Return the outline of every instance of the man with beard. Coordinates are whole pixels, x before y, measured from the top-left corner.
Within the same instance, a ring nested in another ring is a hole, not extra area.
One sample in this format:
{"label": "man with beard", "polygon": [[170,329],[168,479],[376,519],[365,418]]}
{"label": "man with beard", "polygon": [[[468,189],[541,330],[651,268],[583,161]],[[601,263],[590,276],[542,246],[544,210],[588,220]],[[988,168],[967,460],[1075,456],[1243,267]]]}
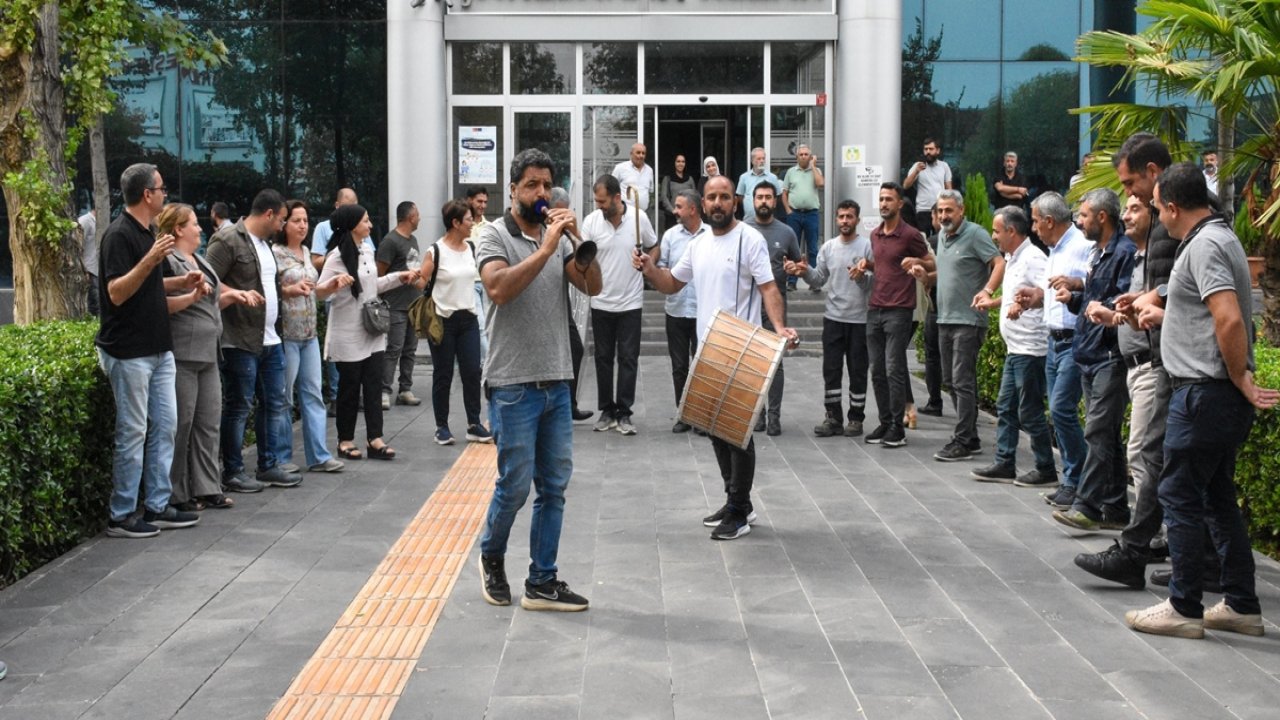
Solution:
{"label": "man with beard", "polygon": [[903,182],[904,189],[909,189],[916,185],[915,227],[923,233],[930,233],[932,228],[932,212],[939,194],[943,190],[953,189],[952,173],[948,163],[940,159],[940,149],[934,138],[925,138],[923,145],[923,160],[916,162]]}
{"label": "man with beard", "polygon": [[902,218],[903,190],[896,182],[886,182],[881,185],[879,196],[879,213],[883,221],[871,234],[872,257],[863,270],[875,272],[876,278],[868,303],[867,324],[867,345],[873,386],[879,417],[879,426],[865,437],[867,444],[882,444],[886,447],[900,447],[906,444],[903,420],[906,401],[905,390],[909,381],[907,374],[906,349],[911,339],[917,280],[924,280],[937,269],[923,236]]}
{"label": "man with beard", "polygon": [[[823,321],[823,365],[825,418],[813,431],[817,437],[829,437],[842,434],[848,438],[862,435],[865,416],[868,363],[866,339],[867,300],[872,288],[872,279],[866,268],[873,260],[870,240],[857,233],[861,207],[854,201],[849,199],[839,202],[836,217],[839,234],[825,242],[819,251],[817,265],[811,269],[802,263],[787,261],[783,267],[789,274],[802,276],[810,286],[826,287],[826,304]],[[843,424],[841,402],[842,374],[846,366],[849,374],[849,398],[848,425]]]}
{"label": "man with beard", "polygon": [[1001,285],[1005,268],[1005,260],[984,228],[964,219],[964,198],[957,190],[944,190],[938,197],[937,206],[941,228],[936,255],[939,346],[942,357],[943,383],[949,386],[958,417],[953,437],[934,457],[937,461],[950,462],[968,459],[981,448],[977,433],[977,361],[987,331],[988,313],[983,307]]}
{"label": "man with beard", "polygon": [[[696,296],[693,288],[687,286],[679,292],[668,297],[665,302],[665,325],[676,403],[679,407],[687,381],[690,364],[697,351],[697,321]],[[677,264],[694,241],[710,233],[709,227],[701,221],[701,198],[694,190],[683,190],[676,196],[673,206],[677,223],[664,233],[659,250],[658,266],[669,269]],[[692,427],[678,418],[672,429],[674,433],[688,432]]]}
{"label": "man with beard", "polygon": [[601,292],[601,269],[597,263],[579,264],[571,240],[576,223],[571,210],[556,208],[543,215],[534,208],[538,202],[548,202],[553,184],[553,161],[541,150],[529,149],[514,156],[510,173],[513,210],[483,229],[476,249],[481,276],[492,302],[489,308],[490,350],[484,370],[492,430],[496,438],[498,477],[485,520],[480,559],[483,598],[492,605],[510,605],[511,598],[504,560],[512,523],[534,485],[536,490],[529,540],[531,562],[520,606],[530,610],[582,611],[589,602],[558,579],[556,563],[567,487],[572,471],[572,426],[568,382],[573,376],[568,333],[568,282],[589,296]]}
{"label": "man with beard", "polygon": [[1084,437],[1088,450],[1072,510],[1054,510],[1054,519],[1070,527],[1086,530],[1109,529],[1122,530],[1130,520],[1126,485],[1127,471],[1121,433],[1128,397],[1125,369],[1114,326],[1106,324],[1107,311],[1114,310],[1116,300],[1130,289],[1137,246],[1124,232],[1120,223],[1120,206],[1118,196],[1107,188],[1086,193],[1079,208],[1079,218],[1086,238],[1095,242],[1090,272],[1083,282],[1061,279],[1055,284],[1056,297],[1078,315],[1073,347],[1075,360],[1080,370],[1086,409]]}
{"label": "man with beard", "polygon": [[[753,219],[745,221],[765,238],[775,282],[783,299],[783,320],[785,324],[788,285],[786,281],[787,275],[784,270],[784,261],[801,261],[803,256],[794,230],[785,223],[777,221],[775,217],[777,187],[769,181],[761,181],[754,186],[752,199],[754,208]],[[784,386],[784,363],[780,362],[769,390],[767,404],[767,412],[758,419],[755,431],[766,430],[769,436],[781,435],[780,408]],[[777,330],[767,316],[763,321],[763,328],[773,331]]]}
{"label": "man with beard", "polygon": [[[642,326],[643,279],[633,268],[630,257],[640,245],[647,253],[657,246],[656,234],[647,216],[641,210],[623,202],[619,180],[612,175],[600,175],[593,187],[597,209],[583,220],[582,239],[596,241],[598,249],[597,257],[604,279],[604,289],[591,299],[591,317],[600,416],[593,429],[598,432],[615,429],[624,436],[634,435],[636,430],[631,420],[637,378]],[[614,383],[614,363],[616,355],[618,370],[616,393]]]}
{"label": "man with beard", "polygon": [[[700,341],[704,341],[716,309],[721,309],[755,325],[761,322],[761,301],[770,320],[792,347],[799,341],[796,331],[784,326],[783,301],[772,271],[764,238],[758,231],[734,218],[734,184],[726,176],[715,176],[706,183],[702,211],[713,232],[692,245],[673,269],[659,268],[648,254],[633,254],[633,263],[658,290],[666,294],[676,293],[691,282],[695,288]],[[756,459],[754,440],[744,450],[713,436],[712,441],[727,497],[725,505],[702,521],[705,526],[714,527],[711,538],[717,540],[731,540],[750,533],[750,524],[756,518],[750,498]],[[732,266],[725,262],[726,257],[734,259]]]}

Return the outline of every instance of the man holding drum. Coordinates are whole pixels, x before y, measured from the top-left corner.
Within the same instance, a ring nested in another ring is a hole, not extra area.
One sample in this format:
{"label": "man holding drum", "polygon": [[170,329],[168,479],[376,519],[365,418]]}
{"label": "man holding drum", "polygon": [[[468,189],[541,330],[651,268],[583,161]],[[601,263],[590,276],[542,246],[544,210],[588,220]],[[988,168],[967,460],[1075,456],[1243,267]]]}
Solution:
{"label": "man holding drum", "polygon": [[[757,326],[761,325],[761,304],[779,334],[793,347],[799,342],[796,331],[784,325],[782,298],[775,282],[765,241],[760,232],[734,219],[734,185],[726,176],[714,176],[704,186],[703,212],[713,234],[697,239],[672,269],[658,268],[649,255],[637,253],[632,262],[658,290],[666,294],[676,293],[691,281],[695,289],[698,318],[699,343],[704,342],[716,310],[723,310]],[[750,498],[755,469],[755,447],[752,439],[745,450],[713,436],[712,442],[726,491],[727,503],[702,521],[714,529],[710,538],[718,540],[736,539],[750,532],[750,524],[755,518]]]}

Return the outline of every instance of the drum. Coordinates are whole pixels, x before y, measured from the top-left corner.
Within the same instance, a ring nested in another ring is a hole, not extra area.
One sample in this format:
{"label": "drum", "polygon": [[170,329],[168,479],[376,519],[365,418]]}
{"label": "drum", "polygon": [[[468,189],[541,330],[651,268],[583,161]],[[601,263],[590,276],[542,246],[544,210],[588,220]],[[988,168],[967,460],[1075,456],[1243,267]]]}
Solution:
{"label": "drum", "polygon": [[751,440],[753,427],[765,404],[766,394],[784,352],[786,341],[783,337],[742,320],[723,310],[717,310],[707,334],[696,355],[683,393],[679,420],[745,450]]}

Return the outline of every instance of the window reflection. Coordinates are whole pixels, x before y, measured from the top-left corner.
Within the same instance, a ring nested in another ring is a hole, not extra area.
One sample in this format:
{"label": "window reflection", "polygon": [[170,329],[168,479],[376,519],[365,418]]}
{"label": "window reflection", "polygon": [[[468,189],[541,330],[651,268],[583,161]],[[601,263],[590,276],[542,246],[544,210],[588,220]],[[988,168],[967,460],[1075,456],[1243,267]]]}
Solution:
{"label": "window reflection", "polygon": [[763,45],[758,43],[678,42],[646,43],[645,68],[645,89],[647,93],[686,94],[717,93],[763,93]]}
{"label": "window reflection", "polygon": [[576,63],[575,46],[570,43],[510,43],[511,94],[544,95],[575,94]]}
{"label": "window reflection", "polygon": [[452,43],[452,93],[457,95],[474,94],[481,95],[502,93],[502,45],[498,43]]}
{"label": "window reflection", "polygon": [[583,43],[583,92],[589,94],[634,94],[637,90],[637,43]]}
{"label": "window reflection", "polygon": [[791,43],[785,42],[774,42],[771,46],[771,93],[821,93],[825,87],[825,44],[816,42]]}
{"label": "window reflection", "polygon": [[1060,0],[1018,0],[1004,4],[1003,33],[1003,58],[1006,62],[1013,60],[1069,60],[1074,53],[1074,42],[1081,31],[1079,6],[1075,3],[1067,3]]}
{"label": "window reflection", "polygon": [[[1001,46],[997,32],[1001,25],[1001,0],[967,0],[961,3],[950,0],[928,0],[924,10],[925,34],[930,37],[943,33],[942,60],[1000,60]],[[1044,23],[1040,18],[1034,26],[1038,28]]]}

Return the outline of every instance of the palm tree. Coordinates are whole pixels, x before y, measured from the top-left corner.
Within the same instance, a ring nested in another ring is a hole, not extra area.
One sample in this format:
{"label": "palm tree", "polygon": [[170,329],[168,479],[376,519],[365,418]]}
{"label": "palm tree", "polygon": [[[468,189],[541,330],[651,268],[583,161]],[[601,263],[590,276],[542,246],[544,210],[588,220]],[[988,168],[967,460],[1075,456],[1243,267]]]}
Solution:
{"label": "palm tree", "polygon": [[[1218,128],[1219,180],[1220,199],[1226,209],[1235,208],[1233,178],[1244,176],[1242,211],[1262,235],[1266,269],[1260,282],[1264,293],[1264,333],[1270,342],[1280,346],[1280,98],[1277,94],[1280,72],[1280,0],[1144,0],[1136,12],[1154,19],[1151,25],[1136,35],[1103,30],[1084,34],[1077,40],[1078,61],[1099,67],[1115,67],[1125,71],[1120,87],[1145,89],[1154,104],[1113,103],[1081,108],[1073,112],[1091,114],[1099,150],[1075,192],[1116,182],[1110,172],[1110,155],[1128,135],[1140,131],[1152,132],[1165,139],[1176,161],[1194,158],[1194,149],[1185,141],[1186,115],[1197,107],[1213,107]],[[1235,138],[1238,133],[1243,139],[1237,147]]]}

